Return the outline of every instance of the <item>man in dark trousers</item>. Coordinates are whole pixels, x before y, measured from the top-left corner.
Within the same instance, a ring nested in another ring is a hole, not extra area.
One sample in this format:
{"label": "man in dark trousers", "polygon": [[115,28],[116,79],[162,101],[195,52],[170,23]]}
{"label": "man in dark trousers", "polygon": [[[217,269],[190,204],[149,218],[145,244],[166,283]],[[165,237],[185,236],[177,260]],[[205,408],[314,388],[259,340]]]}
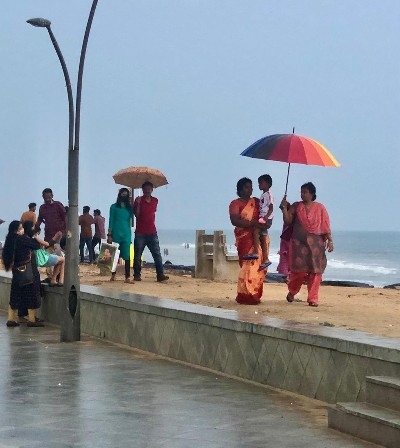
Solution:
{"label": "man in dark trousers", "polygon": [[81,263],[85,262],[84,261],[84,247],[86,244],[89,254],[89,262],[90,264],[94,262],[94,251],[92,245],[92,225],[94,224],[94,220],[93,216],[89,214],[90,208],[89,206],[83,206],[83,214],[79,216],[79,224],[81,228],[80,237],[80,242],[79,246],[80,258]]}
{"label": "man in dark trousers", "polygon": [[147,246],[151,253],[154,260],[158,282],[166,281],[169,277],[164,274],[164,271],[157,232],[155,224],[155,216],[157,209],[158,199],[152,196],[153,186],[152,182],[145,182],[142,186],[143,196],[140,196],[135,199],[133,210],[136,217],[136,225],[134,243],[134,280],[141,281],[141,260],[144,249]]}

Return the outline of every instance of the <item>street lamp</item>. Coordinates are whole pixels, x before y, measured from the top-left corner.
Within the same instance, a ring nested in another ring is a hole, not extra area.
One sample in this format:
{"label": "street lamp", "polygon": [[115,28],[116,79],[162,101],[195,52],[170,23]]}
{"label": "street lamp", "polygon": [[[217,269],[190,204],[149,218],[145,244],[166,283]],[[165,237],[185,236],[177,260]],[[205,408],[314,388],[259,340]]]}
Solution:
{"label": "street lamp", "polygon": [[67,240],[65,262],[65,275],[62,306],[58,311],[61,329],[60,340],[67,342],[80,340],[80,306],[79,299],[80,291],[78,250],[79,244],[78,205],[79,169],[79,150],[80,114],[82,84],[84,64],[88,40],[92,23],[98,0],[93,0],[87,23],[82,45],[78,73],[76,99],[75,122],[74,121],[74,111],[73,98],[70,79],[66,64],[56,39],[51,29],[51,23],[48,19],[38,18],[31,19],[26,22],[33,26],[47,29],[63,70],[67,90],[69,110],[69,133],[68,156],[68,215]]}

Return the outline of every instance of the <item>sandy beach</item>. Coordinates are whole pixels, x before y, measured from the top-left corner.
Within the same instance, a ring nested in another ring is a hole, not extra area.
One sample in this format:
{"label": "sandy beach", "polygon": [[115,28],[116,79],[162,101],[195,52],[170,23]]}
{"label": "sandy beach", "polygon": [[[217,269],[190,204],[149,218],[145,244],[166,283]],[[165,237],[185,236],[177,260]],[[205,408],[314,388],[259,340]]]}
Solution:
{"label": "sandy beach", "polygon": [[239,305],[235,302],[236,292],[236,284],[219,282],[192,278],[190,274],[178,274],[174,271],[166,272],[171,278],[165,283],[157,283],[154,269],[144,268],[142,272],[142,281],[134,284],[125,284],[123,275],[117,275],[117,281],[111,283],[108,276],[101,276],[96,266],[80,265],[81,283],[116,290],[182,301],[207,306],[239,311],[241,316],[251,316],[255,314],[317,325],[322,325],[338,327],[351,331],[358,330],[373,334],[396,338],[400,338],[400,290],[377,288],[362,288],[330,286],[321,286],[319,308],[312,308],[307,306],[305,285],[296,297],[296,301],[290,304],[285,299],[287,292],[286,285],[280,284],[265,283],[261,305],[254,306]]}

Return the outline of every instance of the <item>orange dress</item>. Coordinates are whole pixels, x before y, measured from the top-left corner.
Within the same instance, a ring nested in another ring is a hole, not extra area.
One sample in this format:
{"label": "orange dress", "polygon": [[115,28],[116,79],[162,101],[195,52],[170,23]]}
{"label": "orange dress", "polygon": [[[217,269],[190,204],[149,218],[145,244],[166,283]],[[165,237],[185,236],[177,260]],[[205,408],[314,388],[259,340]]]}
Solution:
{"label": "orange dress", "polygon": [[[263,285],[265,277],[265,271],[259,271],[262,258],[262,252],[260,247],[257,260],[243,260],[243,256],[253,252],[253,231],[252,227],[247,228],[235,227],[234,231],[236,242],[235,242],[238,252],[240,269],[238,278],[237,289],[237,294],[236,301],[241,304],[246,304],[255,305],[259,303],[263,293]],[[249,221],[258,219],[259,211],[259,199],[252,198],[246,203],[238,199],[232,201],[229,207],[230,214],[240,214],[241,218]]]}

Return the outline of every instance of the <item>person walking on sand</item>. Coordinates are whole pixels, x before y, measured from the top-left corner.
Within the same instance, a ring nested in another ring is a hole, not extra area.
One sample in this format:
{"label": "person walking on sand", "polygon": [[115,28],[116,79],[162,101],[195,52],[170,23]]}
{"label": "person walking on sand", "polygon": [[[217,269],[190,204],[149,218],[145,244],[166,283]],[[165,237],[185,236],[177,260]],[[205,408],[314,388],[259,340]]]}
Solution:
{"label": "person walking on sand", "polygon": [[[100,249],[102,239],[106,239],[105,224],[105,218],[101,215],[101,211],[99,209],[95,209],[93,212],[93,216],[95,228],[95,232],[92,241],[92,245],[93,251],[98,244]],[[96,258],[95,254],[94,257]]]}
{"label": "person walking on sand", "polygon": [[288,284],[288,293],[286,297],[288,302],[294,302],[294,296],[300,291],[303,282],[306,282],[308,290],[308,297],[307,301],[309,306],[317,307],[319,298],[319,289],[322,279],[322,275],[325,270],[327,263],[325,251],[332,252],[334,248],[331,232],[329,215],[323,204],[316,202],[316,188],[313,183],[309,182],[301,185],[301,202],[296,202],[289,207],[285,196],[281,203],[281,208],[283,215],[283,220],[286,225],[293,225],[293,230],[290,241],[289,258],[289,266],[290,274]]}
{"label": "person walking on sand", "polygon": [[157,209],[158,199],[152,196],[153,186],[152,182],[145,182],[142,186],[143,195],[136,198],[134,204],[133,210],[136,217],[136,226],[134,242],[134,280],[141,281],[141,258],[146,245],[150,251],[154,260],[156,270],[157,282],[163,282],[170,278],[164,274],[158,236],[155,224],[155,216]]}
{"label": "person walking on sand", "polygon": [[84,261],[84,247],[86,244],[89,254],[89,262],[91,265],[94,261],[94,251],[92,245],[92,226],[94,223],[94,219],[89,212],[91,207],[87,206],[83,206],[83,214],[79,216],[79,224],[81,228],[80,237],[79,249],[80,255],[80,262],[83,263]]}
{"label": "person walking on sand", "polygon": [[[120,256],[125,262],[125,283],[134,283],[134,281],[130,279],[130,250],[132,235],[131,231],[133,220],[133,211],[130,200],[130,194],[128,188],[121,188],[119,191],[116,203],[112,204],[110,208],[109,221],[109,226],[107,236],[107,243],[111,244],[112,242],[119,243]],[[115,281],[116,272],[111,275],[110,281]]]}
{"label": "person walking on sand", "polygon": [[261,228],[263,225],[258,222],[259,216],[259,199],[252,197],[252,181],[244,176],[237,183],[237,194],[239,198],[232,201],[229,206],[230,221],[235,228],[234,230],[235,238],[235,243],[238,252],[240,269],[238,277],[236,302],[240,304],[252,305],[256,305],[260,303],[263,292],[263,284],[265,277],[265,272],[259,269],[261,262],[261,250],[259,246],[257,259],[245,259],[245,254],[254,253],[254,244],[253,233],[254,227]]}
{"label": "person walking on sand", "polygon": [[21,224],[24,224],[25,221],[32,221],[35,225],[37,220],[36,212],[36,208],[37,204],[32,202],[33,203],[29,203],[28,207],[28,211],[25,211],[22,215],[20,219]]}

